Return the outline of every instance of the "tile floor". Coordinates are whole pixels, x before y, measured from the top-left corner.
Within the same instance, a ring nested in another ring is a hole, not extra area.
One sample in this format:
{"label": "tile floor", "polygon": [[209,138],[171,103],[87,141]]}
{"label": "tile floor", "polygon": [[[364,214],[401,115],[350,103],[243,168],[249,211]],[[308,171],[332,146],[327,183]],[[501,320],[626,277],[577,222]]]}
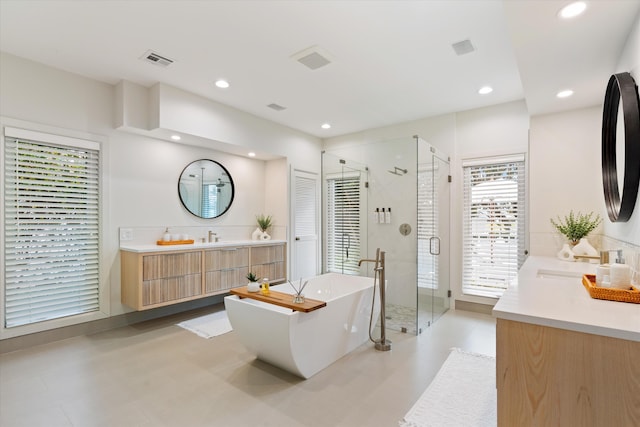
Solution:
{"label": "tile floor", "polygon": [[178,322],[221,309],[219,305],[212,307],[96,334],[79,337],[5,354],[0,356],[0,423],[3,427],[72,426],[181,426],[279,426],[365,426],[370,427],[395,426],[427,387],[446,358],[451,346],[495,356],[495,320],[490,316],[462,311],[450,311],[419,336],[388,331],[387,337],[394,342],[391,352],[377,352],[367,343],[306,381],[257,360],[238,342],[233,332],[207,340],[176,326]]}

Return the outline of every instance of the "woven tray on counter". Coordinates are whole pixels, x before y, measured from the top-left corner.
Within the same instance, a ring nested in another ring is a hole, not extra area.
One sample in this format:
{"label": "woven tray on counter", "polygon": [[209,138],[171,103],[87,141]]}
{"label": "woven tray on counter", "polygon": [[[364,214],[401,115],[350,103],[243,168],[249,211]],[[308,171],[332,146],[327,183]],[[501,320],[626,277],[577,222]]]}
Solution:
{"label": "woven tray on counter", "polygon": [[176,245],[193,244],[194,240],[192,239],[188,239],[190,240],[181,240],[167,241],[159,240],[157,241],[157,245],[165,246],[168,245]]}
{"label": "woven tray on counter", "polygon": [[595,280],[595,275],[583,275],[582,282],[592,298],[599,299],[640,304],[640,290],[639,290],[632,286],[627,289],[605,288],[596,286]]}

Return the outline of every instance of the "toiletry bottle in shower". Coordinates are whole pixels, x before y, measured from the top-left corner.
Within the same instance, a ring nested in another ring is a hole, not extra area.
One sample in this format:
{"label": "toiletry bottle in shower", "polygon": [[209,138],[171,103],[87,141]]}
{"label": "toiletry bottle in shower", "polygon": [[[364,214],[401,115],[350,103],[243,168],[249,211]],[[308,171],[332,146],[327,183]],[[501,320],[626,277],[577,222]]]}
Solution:
{"label": "toiletry bottle in shower", "polygon": [[389,207],[386,212],[385,215],[385,223],[390,224],[391,222],[391,208]]}
{"label": "toiletry bottle in shower", "polygon": [[376,208],[373,219],[374,224],[379,222],[379,214],[380,216],[379,208]]}
{"label": "toiletry bottle in shower", "polygon": [[379,223],[384,224],[385,222],[385,208],[382,208],[382,211],[380,212],[379,219]]}

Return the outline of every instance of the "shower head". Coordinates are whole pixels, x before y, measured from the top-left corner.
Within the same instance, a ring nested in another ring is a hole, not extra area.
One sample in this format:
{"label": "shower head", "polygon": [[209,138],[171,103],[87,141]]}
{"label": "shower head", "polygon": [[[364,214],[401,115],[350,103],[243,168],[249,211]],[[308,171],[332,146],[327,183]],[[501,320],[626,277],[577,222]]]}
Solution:
{"label": "shower head", "polygon": [[394,166],[394,170],[393,171],[389,170],[388,172],[392,174],[399,175],[401,176],[408,173],[408,170],[397,167]]}

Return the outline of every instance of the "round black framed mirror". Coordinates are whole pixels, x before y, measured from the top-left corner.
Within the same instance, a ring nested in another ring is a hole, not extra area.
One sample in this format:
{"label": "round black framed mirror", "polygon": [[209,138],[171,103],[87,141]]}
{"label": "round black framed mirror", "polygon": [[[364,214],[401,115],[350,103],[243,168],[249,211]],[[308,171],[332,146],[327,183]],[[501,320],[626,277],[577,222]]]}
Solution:
{"label": "round black framed mirror", "polygon": [[[611,75],[608,83],[605,95],[603,114],[602,133],[602,166],[604,197],[609,219],[613,222],[624,222],[628,221],[633,212],[640,184],[640,115],[638,89],[633,78],[628,72]],[[624,123],[619,126],[624,131],[620,138],[624,137],[624,157],[624,170],[621,174],[623,185],[621,192],[618,181],[617,155],[618,131],[618,113],[620,104],[623,112],[620,116]]]}
{"label": "round black framed mirror", "polygon": [[200,159],[187,165],[181,173],[178,183],[178,192],[182,205],[192,214],[200,218],[208,219],[219,217],[227,211],[233,202],[235,190],[233,180],[226,168],[216,161],[205,159]]}

